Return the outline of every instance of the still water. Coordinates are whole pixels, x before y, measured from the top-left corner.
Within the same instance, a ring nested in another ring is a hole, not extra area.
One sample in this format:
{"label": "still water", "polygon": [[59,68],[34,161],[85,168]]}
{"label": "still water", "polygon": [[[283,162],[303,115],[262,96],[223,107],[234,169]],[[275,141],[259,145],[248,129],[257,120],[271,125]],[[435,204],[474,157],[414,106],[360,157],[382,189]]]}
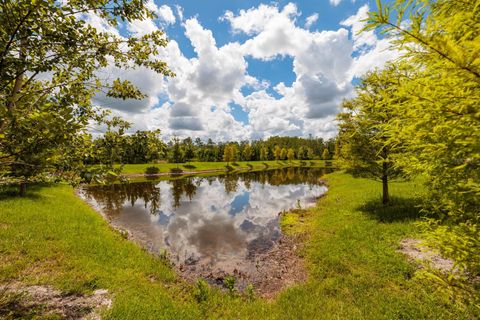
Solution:
{"label": "still water", "polygon": [[174,264],[198,265],[211,270],[230,270],[254,261],[256,255],[269,250],[279,238],[281,234],[278,218],[280,212],[294,208],[311,206],[327,190],[320,179],[326,170],[322,168],[286,168],[280,169],[239,173],[209,177],[185,177],[167,181],[154,181],[106,186],[88,186],[83,189],[83,197],[103,212],[114,226],[129,230],[133,238],[152,251],[157,253],[166,248]]}

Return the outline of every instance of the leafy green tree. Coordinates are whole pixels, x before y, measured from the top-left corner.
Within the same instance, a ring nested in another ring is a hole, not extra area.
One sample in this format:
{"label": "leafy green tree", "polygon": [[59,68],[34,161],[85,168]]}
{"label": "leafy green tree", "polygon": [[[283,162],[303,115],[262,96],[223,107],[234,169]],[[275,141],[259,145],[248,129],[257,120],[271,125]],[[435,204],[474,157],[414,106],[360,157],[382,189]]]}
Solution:
{"label": "leafy green tree", "polygon": [[279,161],[281,158],[282,149],[277,145],[276,145],[274,149],[274,156],[275,160]]}
{"label": "leafy green tree", "polygon": [[[338,115],[340,133],[338,138],[341,142],[341,148],[340,155],[347,167],[353,174],[382,181],[383,204],[388,204],[390,200],[388,184],[390,180],[403,176],[403,172],[394,166],[392,156],[399,152],[399,145],[391,141],[389,133],[385,127],[393,118],[393,106],[399,102],[395,95],[398,88],[398,81],[395,77],[396,69],[391,66],[383,71],[369,72],[361,81],[356,90],[358,96],[343,103],[343,108],[345,112]],[[329,154],[328,149],[325,149],[323,159],[328,158]]]}
{"label": "leafy green tree", "polygon": [[185,154],[184,153],[184,158],[186,162],[192,161],[190,160],[193,159],[195,155],[194,146],[192,139],[189,137],[188,137],[183,140],[183,146]]}
{"label": "leafy green tree", "polygon": [[330,154],[327,148],[326,147],[323,151],[322,155],[322,159],[324,160],[328,160],[330,158]]}
{"label": "leafy green tree", "polygon": [[263,146],[262,146],[260,150],[260,159],[261,161],[265,161],[268,160],[268,151],[267,147]]}
{"label": "leafy green tree", "polygon": [[309,160],[314,159],[315,155],[313,150],[312,148],[308,148],[307,151],[307,157]]}
{"label": "leafy green tree", "polygon": [[295,153],[293,149],[291,148],[289,148],[287,152],[287,157],[290,162],[295,159]]}
{"label": "leafy green tree", "polygon": [[243,159],[246,161],[250,161],[252,158],[252,146],[250,144],[246,144],[243,151]]}
{"label": "leafy green tree", "polygon": [[76,180],[85,168],[81,159],[92,156],[92,145],[88,138],[87,125],[96,122],[104,122],[106,114],[92,107],[91,99],[102,90],[108,97],[141,99],[145,96],[130,82],[116,78],[106,82],[97,71],[110,65],[123,69],[143,67],[165,75],[173,75],[164,62],[155,58],[160,48],[166,45],[167,41],[162,32],[158,31],[139,37],[123,37],[96,29],[79,17],[86,14],[96,14],[112,27],[123,21],[142,20],[153,16],[142,1],[91,1],[87,0],[65,1],[45,1],[8,0],[0,2],[0,122],[0,178],[2,183],[18,183],[23,194],[27,182],[38,180],[65,178]]}
{"label": "leafy green tree", "polygon": [[170,157],[170,161],[177,164],[177,168],[178,168],[178,164],[183,162],[184,160],[185,153],[181,145],[180,140],[176,137],[174,137],[171,142],[172,144]]}
{"label": "leafy green tree", "polygon": [[[404,102],[396,105],[393,111],[397,117],[386,126],[393,141],[405,144],[402,152],[396,159],[396,163],[410,173],[420,173],[427,177],[429,192],[423,210],[431,213],[431,219],[424,224],[430,244],[439,250],[446,257],[455,261],[457,271],[446,275],[430,269],[429,274],[450,297],[480,306],[480,299],[472,290],[471,279],[480,275],[480,241],[478,235],[480,231],[480,122],[479,114],[480,88],[480,14],[478,1],[414,0],[410,1],[398,1],[393,5],[378,3],[378,11],[370,13],[368,30],[375,29],[394,38],[394,45],[405,53],[401,60],[410,66],[411,75],[403,77],[397,94],[405,98]],[[409,23],[404,23],[405,16],[409,18]]]}
{"label": "leafy green tree", "polygon": [[280,158],[281,160],[285,160],[287,157],[287,150],[286,148],[282,148],[280,152]]}

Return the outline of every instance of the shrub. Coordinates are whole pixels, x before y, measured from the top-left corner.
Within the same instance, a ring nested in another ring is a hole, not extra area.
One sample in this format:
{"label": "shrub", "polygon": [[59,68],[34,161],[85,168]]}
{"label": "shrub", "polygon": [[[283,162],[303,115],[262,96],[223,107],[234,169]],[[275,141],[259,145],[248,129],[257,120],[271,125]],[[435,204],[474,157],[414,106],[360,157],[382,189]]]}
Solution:
{"label": "shrub", "polygon": [[145,174],[150,175],[157,174],[161,171],[160,170],[158,167],[154,166],[150,166],[145,169]]}
{"label": "shrub", "polygon": [[224,167],[228,170],[226,171],[233,171],[234,169],[232,166],[228,165],[227,165]]}
{"label": "shrub", "polygon": [[179,168],[171,168],[170,171],[172,174],[182,174],[183,172],[183,170]]}

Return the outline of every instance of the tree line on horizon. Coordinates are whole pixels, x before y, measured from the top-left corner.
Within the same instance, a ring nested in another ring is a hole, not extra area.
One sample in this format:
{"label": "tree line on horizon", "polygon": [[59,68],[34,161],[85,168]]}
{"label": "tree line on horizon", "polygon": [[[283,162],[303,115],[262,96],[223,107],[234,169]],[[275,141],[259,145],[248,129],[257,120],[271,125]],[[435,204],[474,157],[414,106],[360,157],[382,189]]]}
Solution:
{"label": "tree line on horizon", "polygon": [[182,139],[174,137],[166,143],[161,138],[159,129],[154,131],[138,131],[129,135],[112,135],[108,132],[92,141],[97,152],[84,160],[89,164],[107,163],[116,164],[142,164],[166,161],[173,163],[181,163],[193,161],[210,162],[260,161],[279,160],[309,160],[318,159],[329,160],[333,157],[335,145],[335,139],[325,140],[321,138],[282,137],[278,136],[271,137],[265,140],[244,141],[226,141],[215,142],[210,138],[205,141],[199,138],[193,139],[189,137]]}

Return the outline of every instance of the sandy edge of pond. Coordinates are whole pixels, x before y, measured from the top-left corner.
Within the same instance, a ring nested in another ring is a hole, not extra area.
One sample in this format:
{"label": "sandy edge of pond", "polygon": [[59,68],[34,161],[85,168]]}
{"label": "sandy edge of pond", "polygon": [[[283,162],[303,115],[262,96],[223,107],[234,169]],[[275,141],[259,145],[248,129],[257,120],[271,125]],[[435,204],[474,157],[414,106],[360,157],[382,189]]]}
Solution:
{"label": "sandy edge of pond", "polygon": [[[233,276],[236,280],[236,290],[243,292],[250,283],[253,287],[256,295],[266,299],[271,299],[275,298],[279,292],[286,288],[307,281],[307,275],[304,260],[299,254],[305,243],[304,238],[306,234],[301,234],[294,236],[282,234],[272,247],[268,251],[259,253],[255,256],[256,266],[255,271],[246,273],[236,270],[230,273],[220,270],[199,270],[194,263],[192,264],[185,263],[175,264],[172,259],[168,259],[170,264],[183,279],[191,283],[195,283],[199,279],[203,279],[212,285],[225,289],[225,285],[224,281],[226,277]],[[108,222],[109,227],[118,232],[126,239],[135,243],[152,255],[160,256],[160,252],[152,250],[148,243],[135,236],[130,230],[116,226],[101,209],[86,201],[82,196],[82,192],[80,188],[76,188],[75,191],[76,196],[88,205]],[[280,216],[282,212],[277,213]]]}

